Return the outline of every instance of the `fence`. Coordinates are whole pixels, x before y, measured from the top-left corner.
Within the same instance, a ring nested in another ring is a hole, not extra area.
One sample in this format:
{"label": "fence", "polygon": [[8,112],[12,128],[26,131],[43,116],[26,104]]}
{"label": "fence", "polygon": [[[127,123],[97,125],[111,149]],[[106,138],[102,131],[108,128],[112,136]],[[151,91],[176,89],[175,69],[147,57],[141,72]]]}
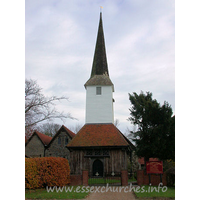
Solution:
{"label": "fence", "polygon": [[128,174],[127,170],[122,170],[121,172],[117,173],[111,172],[113,173],[102,173],[101,175],[97,173],[98,174],[93,174],[93,175],[88,173],[88,170],[82,170],[82,176],[80,173],[79,175],[71,174],[70,179],[71,180],[70,185],[85,185],[83,186],[91,185],[89,186],[97,185],[104,186],[108,184],[112,186],[118,186],[122,185],[123,186],[127,186],[128,184]]}
{"label": "fence", "polygon": [[89,176],[88,185],[108,185],[106,184],[118,186],[121,185],[121,173],[117,173],[113,172],[111,173],[102,173],[104,174],[100,176],[97,172],[95,175],[96,176],[91,175]]}

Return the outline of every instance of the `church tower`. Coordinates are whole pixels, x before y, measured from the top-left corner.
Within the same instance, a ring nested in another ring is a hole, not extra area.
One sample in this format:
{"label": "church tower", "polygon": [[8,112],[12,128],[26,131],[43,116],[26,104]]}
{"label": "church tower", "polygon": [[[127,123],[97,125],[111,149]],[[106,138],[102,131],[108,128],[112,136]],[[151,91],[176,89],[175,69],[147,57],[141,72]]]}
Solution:
{"label": "church tower", "polygon": [[[113,98],[114,86],[111,80],[110,80],[107,62],[103,29],[102,18],[102,13],[100,13],[100,18],[96,43],[91,74],[89,80],[85,83],[86,95],[86,121],[84,126],[79,131],[73,139],[68,143],[67,147],[70,151],[70,167],[72,175],[81,175],[83,169],[88,170],[88,174],[90,178],[95,176],[102,177],[109,174],[113,177],[117,174],[121,174],[123,170],[127,170],[128,164],[128,158],[131,157],[131,153],[134,149],[132,144],[117,128],[114,124],[113,103],[114,102]],[[124,177],[128,180],[128,172]]]}
{"label": "church tower", "polygon": [[91,73],[91,75],[89,79],[85,84],[86,92],[86,124],[103,123],[114,123],[114,119],[113,104],[114,100],[113,98],[114,86],[112,82],[109,77],[109,74],[107,62],[105,45],[103,28],[102,17],[102,13],[100,13],[100,19],[99,24],[96,44]]}

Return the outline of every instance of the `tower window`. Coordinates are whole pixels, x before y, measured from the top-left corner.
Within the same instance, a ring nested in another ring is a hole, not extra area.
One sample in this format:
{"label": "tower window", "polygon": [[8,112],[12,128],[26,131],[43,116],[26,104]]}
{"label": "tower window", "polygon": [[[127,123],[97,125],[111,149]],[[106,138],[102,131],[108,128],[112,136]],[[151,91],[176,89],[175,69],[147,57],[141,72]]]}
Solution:
{"label": "tower window", "polygon": [[96,87],[96,95],[101,95],[101,87]]}

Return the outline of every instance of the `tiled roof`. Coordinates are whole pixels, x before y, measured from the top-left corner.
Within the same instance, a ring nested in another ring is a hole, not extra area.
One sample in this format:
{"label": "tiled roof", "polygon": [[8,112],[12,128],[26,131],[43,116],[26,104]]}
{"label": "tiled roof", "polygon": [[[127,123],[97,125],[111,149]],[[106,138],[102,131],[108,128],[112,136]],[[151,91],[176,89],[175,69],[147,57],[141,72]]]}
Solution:
{"label": "tiled roof", "polygon": [[74,133],[66,127],[63,125],[61,126],[70,134],[71,138],[75,137],[77,135]]}
{"label": "tiled roof", "polygon": [[113,86],[113,84],[108,75],[104,74],[105,75],[95,75],[86,82],[84,86],[93,85],[100,85],[109,86]]}
{"label": "tiled roof", "polygon": [[35,131],[35,132],[42,141],[44,145],[48,145],[50,142],[52,138],[53,137],[48,136],[37,131]]}
{"label": "tiled roof", "polygon": [[125,146],[129,146],[129,143],[126,141],[125,136],[123,136],[121,132],[112,124],[85,124],[77,134],[70,142],[67,146],[68,147],[95,147],[99,146],[103,147],[107,146],[110,147]]}
{"label": "tiled roof", "polygon": [[44,145],[48,145],[52,139],[52,137],[46,135],[39,132],[35,130],[31,136],[25,144],[26,145],[30,142],[34,135],[37,135],[39,139],[40,139],[43,144]]}

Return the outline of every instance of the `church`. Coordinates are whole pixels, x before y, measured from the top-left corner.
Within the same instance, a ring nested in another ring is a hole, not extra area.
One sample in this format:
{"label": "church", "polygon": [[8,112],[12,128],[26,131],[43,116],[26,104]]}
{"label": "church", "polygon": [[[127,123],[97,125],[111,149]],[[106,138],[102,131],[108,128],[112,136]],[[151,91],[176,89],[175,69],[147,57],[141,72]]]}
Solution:
{"label": "church", "polygon": [[[34,132],[27,142],[25,137],[25,157],[62,157],[69,160],[70,170],[70,177],[72,185],[88,185],[88,180],[98,177],[105,177],[118,178],[117,175],[121,176],[121,185],[128,185],[128,163],[130,163],[129,167],[132,169],[133,161],[138,163],[137,157],[133,158],[134,146],[120,131],[114,124],[114,98],[113,100],[114,85],[110,78],[109,74],[103,28],[102,14],[100,11],[100,16],[97,37],[92,66],[91,73],[89,78],[84,85],[86,92],[86,100],[85,125],[76,134],[63,125],[52,138],[37,131]],[[137,179],[138,185],[149,184],[149,178],[143,169],[137,171]],[[154,175],[152,177],[152,184],[157,186],[160,182],[160,176]],[[139,162],[142,166],[145,164],[143,158],[139,158]],[[166,173],[163,176],[163,182],[166,186]],[[157,159],[153,158],[156,163]]]}
{"label": "church", "polygon": [[85,82],[86,96],[86,109],[85,124],[76,135],[69,143],[66,147],[70,150],[70,164],[71,174],[81,175],[82,170],[87,170],[90,176],[104,176],[104,174],[115,174],[127,169],[128,160],[132,157],[133,145],[117,128],[114,124],[114,111],[113,107],[114,99],[113,100],[114,85],[109,76],[104,37],[102,17],[102,13],[100,13],[100,17],[98,30],[95,50],[90,78]]}

